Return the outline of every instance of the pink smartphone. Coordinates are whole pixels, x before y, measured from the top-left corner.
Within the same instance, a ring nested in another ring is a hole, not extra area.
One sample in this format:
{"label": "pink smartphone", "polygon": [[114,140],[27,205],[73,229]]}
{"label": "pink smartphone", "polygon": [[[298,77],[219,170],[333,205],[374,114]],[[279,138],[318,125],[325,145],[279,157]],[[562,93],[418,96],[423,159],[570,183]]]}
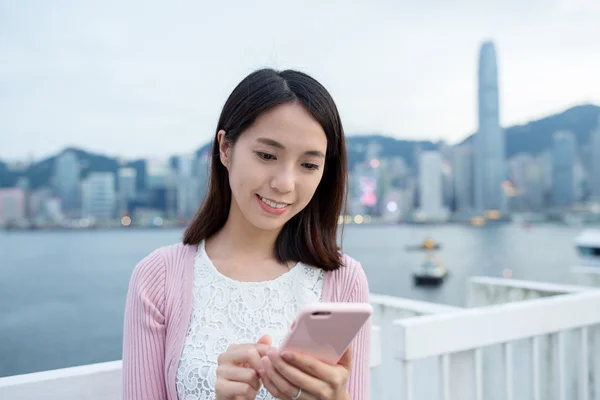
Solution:
{"label": "pink smartphone", "polygon": [[372,314],[372,306],[368,303],[316,303],[303,307],[299,312],[288,333],[281,343],[279,351],[287,350],[305,353],[332,365],[336,364],[347,349],[357,334]]}

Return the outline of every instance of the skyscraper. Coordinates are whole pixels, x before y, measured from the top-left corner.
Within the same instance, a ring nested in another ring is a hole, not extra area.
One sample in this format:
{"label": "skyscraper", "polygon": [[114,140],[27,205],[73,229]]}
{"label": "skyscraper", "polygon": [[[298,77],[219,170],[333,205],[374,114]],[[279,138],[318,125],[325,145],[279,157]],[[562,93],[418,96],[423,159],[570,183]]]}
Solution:
{"label": "skyscraper", "polygon": [[542,176],[542,168],[536,158],[530,154],[520,153],[509,160],[508,162],[511,180],[516,190],[516,196],[513,200],[513,206],[522,211],[540,211],[543,205],[544,196],[544,192]]}
{"label": "skyscraper", "polygon": [[130,212],[130,202],[135,201],[137,192],[136,187],[137,173],[136,169],[128,167],[123,167],[118,170],[117,180],[118,178],[118,209],[119,215],[126,215],[126,213]]}
{"label": "skyscraper", "polygon": [[111,172],[92,172],[82,184],[82,215],[85,217],[93,217],[102,220],[108,220],[114,217],[116,208],[117,200],[115,189],[115,175]]}
{"label": "skyscraper", "polygon": [[576,159],[577,145],[575,135],[569,131],[558,131],[553,134],[553,203],[555,206],[564,207],[572,205],[575,200],[575,175],[574,171]]}
{"label": "skyscraper", "polygon": [[72,215],[79,209],[80,191],[80,164],[77,156],[74,152],[66,151],[56,158],[54,169],[55,187],[57,194],[62,201],[62,209],[68,214]]}
{"label": "skyscraper", "polygon": [[456,205],[457,211],[471,211],[473,208],[473,155],[472,147],[468,145],[462,145],[454,148],[453,161],[453,167],[454,189]]}
{"label": "skyscraper", "polygon": [[441,154],[436,151],[425,151],[420,154],[419,161],[419,181],[420,203],[419,213],[429,220],[445,220],[448,215],[447,209],[443,205],[442,159]]}
{"label": "skyscraper", "polygon": [[592,160],[589,176],[590,174],[590,179],[591,199],[596,202],[600,201],[600,117],[598,123],[595,129],[591,134],[590,140],[591,144]]}
{"label": "skyscraper", "polygon": [[478,211],[483,212],[491,210],[504,211],[504,196],[502,185],[506,175],[505,160],[505,145],[504,130],[500,127],[499,112],[498,76],[495,48],[493,42],[483,42],[480,51],[478,73],[478,130],[475,136],[475,205]]}

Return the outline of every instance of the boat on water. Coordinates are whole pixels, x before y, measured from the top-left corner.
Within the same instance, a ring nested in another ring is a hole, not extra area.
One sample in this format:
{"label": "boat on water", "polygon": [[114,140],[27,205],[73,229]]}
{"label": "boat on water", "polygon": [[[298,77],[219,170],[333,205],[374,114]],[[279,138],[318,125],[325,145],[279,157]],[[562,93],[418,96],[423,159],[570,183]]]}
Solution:
{"label": "boat on water", "polygon": [[571,266],[571,271],[574,282],[584,286],[600,287],[600,229],[592,229],[584,229],[574,240],[574,244],[577,256],[576,264]]}
{"label": "boat on water", "polygon": [[441,260],[429,259],[430,260],[425,260],[417,270],[413,272],[413,281],[415,285],[420,286],[438,286],[442,284],[448,275],[448,270],[444,266]]}
{"label": "boat on water", "polygon": [[430,238],[426,238],[423,242],[423,243],[416,245],[408,245],[406,246],[406,250],[411,251],[421,251],[438,250],[442,248],[442,245],[439,243]]}
{"label": "boat on water", "polygon": [[578,258],[578,264],[576,267],[595,270],[600,274],[600,229],[586,229],[579,234],[574,240],[574,243]]}
{"label": "boat on water", "polygon": [[416,286],[440,286],[448,275],[448,271],[445,267],[441,258],[437,255],[436,251],[442,248],[441,244],[436,242],[432,238],[427,238],[422,244],[415,246],[407,246],[407,250],[425,251],[425,259],[418,268],[413,271],[413,281]]}

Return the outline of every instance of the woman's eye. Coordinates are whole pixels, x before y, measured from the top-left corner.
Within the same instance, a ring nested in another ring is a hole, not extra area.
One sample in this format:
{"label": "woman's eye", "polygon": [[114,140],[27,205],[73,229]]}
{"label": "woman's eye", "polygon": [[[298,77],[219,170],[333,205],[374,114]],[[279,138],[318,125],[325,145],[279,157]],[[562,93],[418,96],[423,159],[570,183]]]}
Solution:
{"label": "woman's eye", "polygon": [[262,152],[256,152],[259,157],[264,160],[274,160],[275,158],[275,156],[271,154]]}
{"label": "woman's eye", "polygon": [[318,170],[319,168],[319,166],[315,164],[309,163],[304,163],[303,166],[308,169],[313,170]]}

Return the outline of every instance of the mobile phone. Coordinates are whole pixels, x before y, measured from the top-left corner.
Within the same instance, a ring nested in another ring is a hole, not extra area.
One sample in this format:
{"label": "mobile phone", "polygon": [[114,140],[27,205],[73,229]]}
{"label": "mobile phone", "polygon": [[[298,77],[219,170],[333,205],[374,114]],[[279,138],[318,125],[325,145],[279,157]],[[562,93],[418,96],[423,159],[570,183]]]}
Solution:
{"label": "mobile phone", "polygon": [[281,352],[285,350],[294,351],[308,354],[328,364],[335,365],[350,345],[352,341],[372,314],[373,310],[369,303],[315,303],[303,307],[298,313],[279,349]]}

